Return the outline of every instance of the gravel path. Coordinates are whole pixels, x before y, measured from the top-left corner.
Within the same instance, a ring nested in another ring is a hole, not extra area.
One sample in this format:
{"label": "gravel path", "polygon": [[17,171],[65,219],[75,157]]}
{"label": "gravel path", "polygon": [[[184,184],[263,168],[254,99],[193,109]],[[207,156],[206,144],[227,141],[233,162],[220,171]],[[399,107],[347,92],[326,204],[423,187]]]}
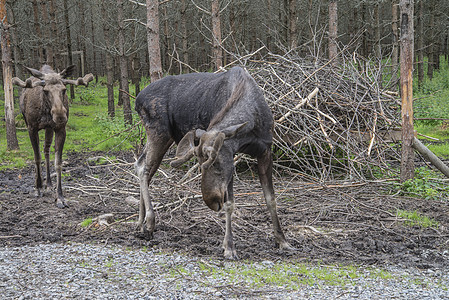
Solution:
{"label": "gravel path", "polygon": [[7,299],[136,299],[318,299],[449,299],[449,276],[446,270],[433,270],[401,269],[394,267],[375,268],[322,266],[315,264],[263,261],[255,262],[241,261],[233,262],[157,252],[146,249],[131,249],[120,246],[108,246],[69,243],[65,244],[46,244],[9,248],[0,248],[0,299]]}

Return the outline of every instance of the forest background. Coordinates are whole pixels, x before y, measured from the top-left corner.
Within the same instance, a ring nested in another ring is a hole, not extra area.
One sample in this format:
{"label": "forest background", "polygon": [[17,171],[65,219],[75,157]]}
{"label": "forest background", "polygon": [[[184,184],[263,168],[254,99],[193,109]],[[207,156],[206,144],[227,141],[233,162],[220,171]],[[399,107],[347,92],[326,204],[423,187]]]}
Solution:
{"label": "forest background", "polygon": [[[101,0],[89,1],[54,0],[44,1],[6,0],[14,75],[20,78],[28,77],[23,66],[38,68],[41,64],[47,63],[60,70],[71,64],[76,64],[79,77],[91,71],[96,77],[96,82],[103,82],[107,87],[108,117],[115,117],[117,107],[122,111],[126,124],[133,124],[133,116],[129,93],[136,95],[148,81],[148,77],[155,79],[167,74],[177,74],[198,71],[213,71],[240,63],[240,58],[247,56],[255,60],[263,58],[267,53],[284,55],[289,52],[299,57],[331,59],[333,65],[339,63],[338,55],[344,51],[365,62],[382,65],[381,86],[383,90],[398,91],[399,41],[399,0],[385,1],[358,1],[264,0],[258,1],[236,0],[219,0],[117,1]],[[431,84],[436,70],[447,69],[449,25],[449,2],[441,0],[415,1],[415,62],[416,92],[436,95],[442,88]],[[448,110],[442,103],[429,112],[429,105],[425,104],[423,110],[417,109],[415,117],[425,124],[444,123],[445,114]],[[155,68],[149,57],[154,57],[161,54]],[[82,94],[80,102],[89,101],[88,96]],[[438,82],[449,85],[447,76]],[[117,85],[123,92],[118,93]],[[130,83],[134,90],[130,91]]]}
{"label": "forest background", "polygon": [[[47,1],[7,0],[8,16],[15,75],[21,78],[25,77],[23,66],[37,67],[45,63],[61,70],[71,63],[77,64],[79,74],[91,72],[98,76],[113,76],[113,81],[129,79],[135,84],[141,77],[150,75],[149,50],[147,36],[152,32],[159,39],[162,70],[152,70],[169,74],[215,70],[234,61],[236,54],[242,56],[265,46],[260,55],[268,51],[282,54],[290,50],[296,50],[303,56],[312,54],[317,57],[332,57],[345,47],[350,52],[363,57],[373,56],[378,59],[389,59],[393,70],[397,71],[398,59],[399,15],[398,6],[399,0],[365,1],[339,0],[322,1],[302,0],[189,0],[141,1],[129,0],[111,1],[107,0],[85,1],[51,0]],[[419,83],[424,80],[424,66],[428,75],[432,79],[434,69],[440,69],[440,55],[448,56],[449,16],[449,2],[442,0],[415,1],[415,58]],[[145,5],[155,6],[156,12],[149,20]]]}

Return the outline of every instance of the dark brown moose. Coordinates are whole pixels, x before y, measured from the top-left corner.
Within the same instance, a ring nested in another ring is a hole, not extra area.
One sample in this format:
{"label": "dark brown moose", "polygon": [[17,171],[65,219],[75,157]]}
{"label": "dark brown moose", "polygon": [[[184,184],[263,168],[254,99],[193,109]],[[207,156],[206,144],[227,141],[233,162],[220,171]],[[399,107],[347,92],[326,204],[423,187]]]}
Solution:
{"label": "dark brown moose", "polygon": [[146,238],[151,238],[155,227],[155,216],[149,194],[149,183],[159,166],[165,153],[173,142],[177,143],[176,159],[170,163],[176,168],[196,155],[201,167],[201,187],[203,198],[208,207],[215,211],[224,208],[226,215],[226,226],[223,244],[225,257],[231,259],[237,258],[231,227],[231,219],[234,208],[233,183],[234,164],[233,159],[235,153],[245,153],[257,158],[259,176],[267,206],[274,226],[274,236],[281,249],[293,249],[286,240],[277,215],[272,178],[272,155],[271,151],[273,122],[273,116],[265,101],[261,90],[247,72],[239,67],[235,67],[226,72],[217,74],[200,73],[166,77],[147,86],[137,97],[135,107],[146,129],[147,141],[144,151],[136,162],[136,169],[140,182],[140,204],[138,226]]}
{"label": "dark brown moose", "polygon": [[17,78],[13,78],[13,84],[17,85],[25,89],[20,98],[20,108],[26,123],[29,135],[34,152],[34,156],[36,168],[36,178],[35,182],[36,196],[42,196],[41,154],[39,148],[39,138],[38,131],[45,128],[45,133],[44,152],[46,164],[46,184],[48,189],[52,187],[50,172],[49,150],[55,134],[55,169],[57,176],[57,196],[56,201],[57,207],[62,208],[66,207],[62,190],[61,176],[62,166],[62,152],[66,136],[66,126],[69,114],[68,98],[66,94],[66,84],[87,86],[90,81],[93,80],[93,75],[89,74],[75,80],[66,79],[74,71],[74,66],[69,66],[61,72],[57,74],[49,65],[44,65],[39,71],[31,68],[25,68],[34,76],[29,78],[24,82]]}

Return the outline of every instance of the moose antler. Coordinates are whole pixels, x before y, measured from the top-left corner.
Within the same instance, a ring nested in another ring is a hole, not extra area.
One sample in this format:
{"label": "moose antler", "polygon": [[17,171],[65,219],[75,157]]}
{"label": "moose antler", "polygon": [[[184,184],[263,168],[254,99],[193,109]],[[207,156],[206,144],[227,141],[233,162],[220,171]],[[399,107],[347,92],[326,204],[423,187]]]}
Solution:
{"label": "moose antler", "polygon": [[12,83],[23,88],[33,88],[37,86],[41,86],[46,84],[45,83],[44,81],[34,81],[30,78],[26,79],[26,81],[25,82],[16,77],[15,76],[12,80]]}
{"label": "moose antler", "polygon": [[94,78],[92,73],[88,73],[90,74],[87,74],[83,77],[82,78],[80,77],[75,80],[71,80],[65,79],[62,80],[64,84],[81,85],[83,85],[87,87],[89,82],[93,80]]}

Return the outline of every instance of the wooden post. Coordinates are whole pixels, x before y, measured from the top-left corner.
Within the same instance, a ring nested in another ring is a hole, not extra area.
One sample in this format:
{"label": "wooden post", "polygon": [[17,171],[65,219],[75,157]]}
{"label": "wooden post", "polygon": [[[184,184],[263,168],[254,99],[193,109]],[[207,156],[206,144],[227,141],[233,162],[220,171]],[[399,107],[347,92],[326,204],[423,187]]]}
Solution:
{"label": "wooden post", "polygon": [[413,15],[413,0],[400,0],[400,13],[401,15],[400,22],[401,29],[400,44],[401,92],[402,107],[401,111],[402,121],[402,144],[401,171],[400,180],[403,182],[414,177],[414,151],[412,147],[414,142],[413,113],[413,89],[412,85],[413,81],[413,75],[412,77],[413,67],[414,39]]}

